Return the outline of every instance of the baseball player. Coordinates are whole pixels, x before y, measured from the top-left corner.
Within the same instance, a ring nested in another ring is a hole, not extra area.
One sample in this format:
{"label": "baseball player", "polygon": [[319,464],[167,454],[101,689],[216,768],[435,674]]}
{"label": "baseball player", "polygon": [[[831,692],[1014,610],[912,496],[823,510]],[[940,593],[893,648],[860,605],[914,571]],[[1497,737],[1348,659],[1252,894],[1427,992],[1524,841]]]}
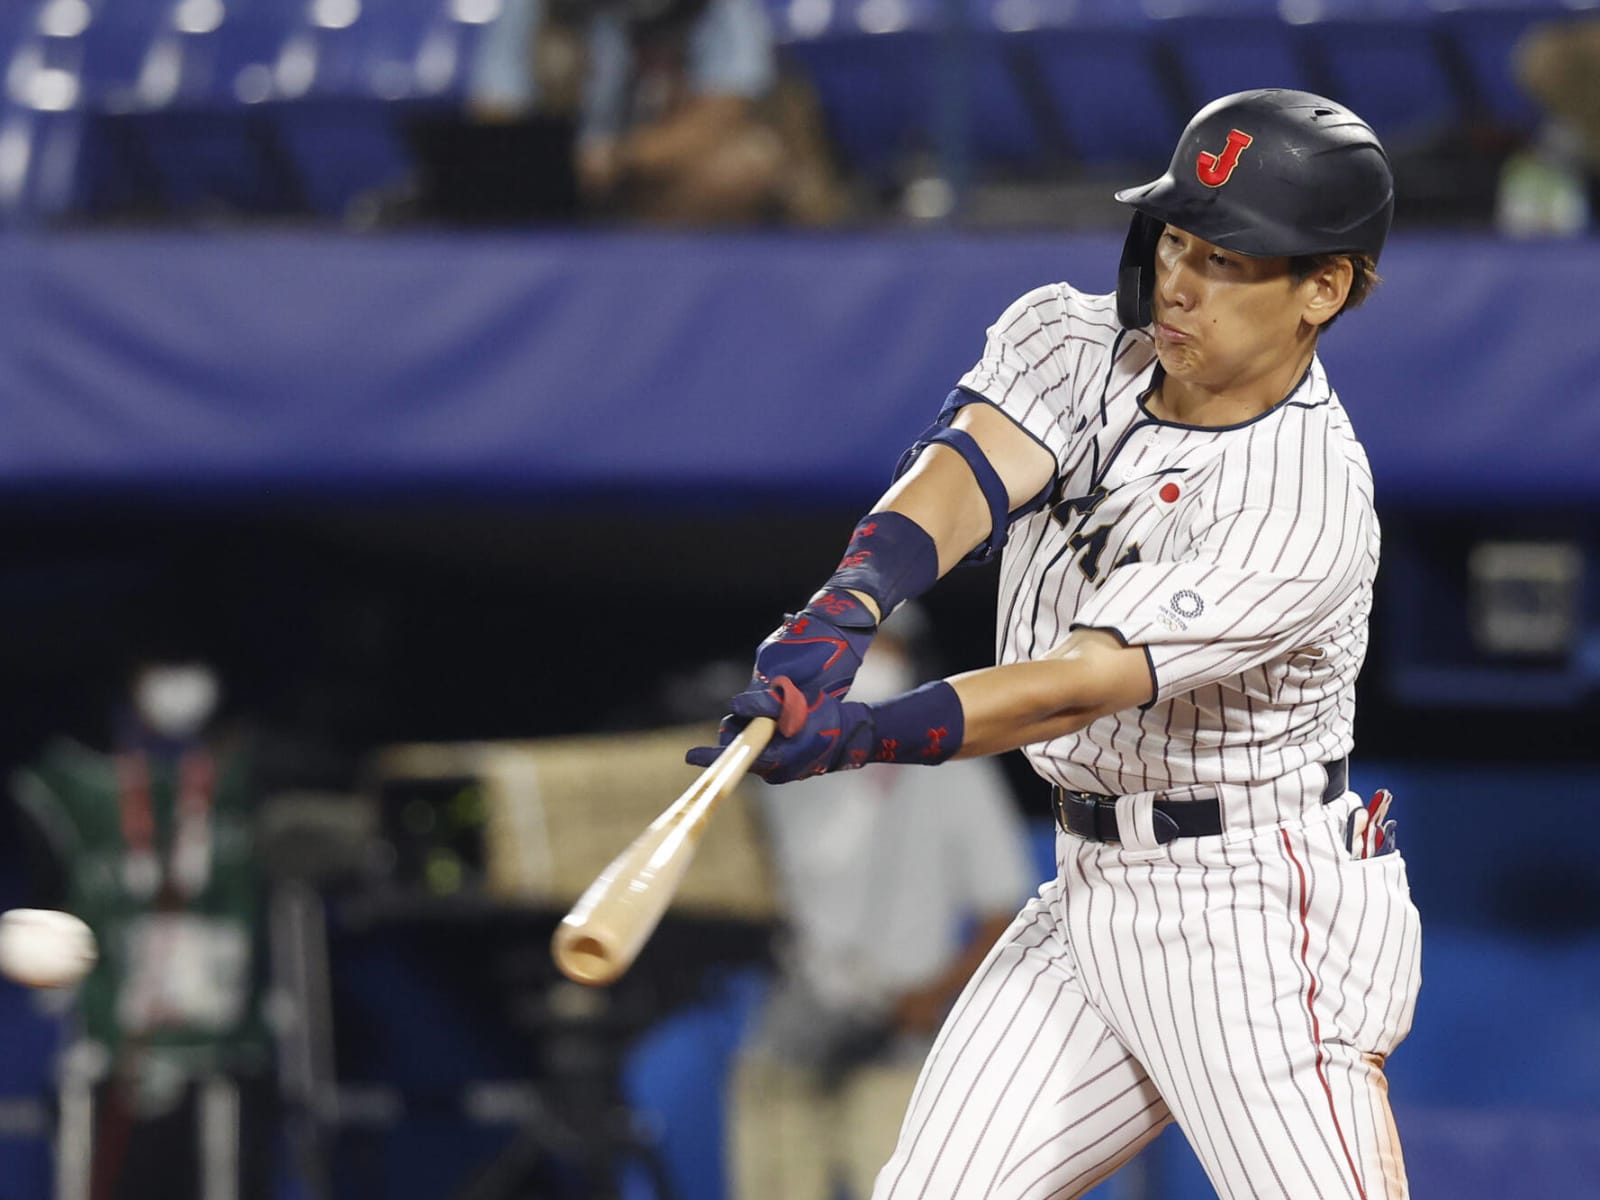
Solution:
{"label": "baseball player", "polygon": [[[1316,355],[1320,334],[1370,291],[1394,206],[1390,165],[1373,131],[1346,107],[1307,93],[1262,89],[1215,100],[1189,122],[1165,176],[1116,196],[1134,211],[1113,295],[1088,295],[1063,282],[1023,295],[989,328],[987,346],[853,537],[835,576],[758,648],[753,685],[734,699],[722,740],[752,715],[780,716],[792,735],[773,739],[757,768],[774,783],[881,761],[930,763],[1021,748],[1054,790],[1058,873],[1023,909],[956,1001],[924,1066],[894,1153],[877,1178],[875,1197],[1074,1198],[1111,1174],[1170,1122],[1178,1121],[1222,1197],[1402,1198],[1408,1189],[1386,1091],[1385,1058],[1408,1032],[1419,982],[1420,927],[1381,792],[1369,808],[1347,789],[1355,680],[1364,657],[1379,541],[1368,461]],[[875,704],[845,698],[877,619],[963,560],[1001,551],[996,666],[937,681]]]}

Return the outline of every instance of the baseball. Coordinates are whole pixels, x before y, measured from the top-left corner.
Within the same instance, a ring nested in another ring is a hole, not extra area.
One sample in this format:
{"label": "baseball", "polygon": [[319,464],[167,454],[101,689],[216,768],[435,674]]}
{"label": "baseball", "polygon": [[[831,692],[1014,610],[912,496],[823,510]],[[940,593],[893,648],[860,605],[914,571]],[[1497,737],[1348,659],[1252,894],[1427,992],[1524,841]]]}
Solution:
{"label": "baseball", "polygon": [[96,942],[88,926],[78,918],[66,912],[35,909],[14,909],[0,915],[0,972],[18,983],[35,988],[60,988],[74,986],[88,973],[97,960]]}

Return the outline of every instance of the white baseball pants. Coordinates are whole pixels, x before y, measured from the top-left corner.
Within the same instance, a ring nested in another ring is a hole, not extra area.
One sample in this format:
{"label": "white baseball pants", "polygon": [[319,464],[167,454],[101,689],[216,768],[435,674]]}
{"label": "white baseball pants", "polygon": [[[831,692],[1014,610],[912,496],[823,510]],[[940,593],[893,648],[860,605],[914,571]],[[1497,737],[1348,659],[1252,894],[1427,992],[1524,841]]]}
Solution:
{"label": "white baseball pants", "polygon": [[1360,800],[1352,793],[1279,826],[1135,849],[1057,834],[1057,875],[1028,903],[962,993],[924,1066],[893,1156],[878,1176],[874,1200],[1064,1200],[1081,1195],[1114,1171],[1176,1119],[1221,1196],[1233,1200],[1403,1200],[1408,1190],[1382,1068],[1386,1057],[1409,1031],[1420,980],[1420,924],[1399,852],[1358,861],[1344,847],[1345,819]]}

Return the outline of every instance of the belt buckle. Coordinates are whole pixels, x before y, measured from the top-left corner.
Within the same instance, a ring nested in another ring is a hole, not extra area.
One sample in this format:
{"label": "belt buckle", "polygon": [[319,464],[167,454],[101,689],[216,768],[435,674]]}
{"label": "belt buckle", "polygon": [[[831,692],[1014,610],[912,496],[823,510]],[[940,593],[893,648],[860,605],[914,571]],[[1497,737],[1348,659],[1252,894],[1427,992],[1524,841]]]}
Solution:
{"label": "belt buckle", "polygon": [[[1100,796],[1094,793],[1057,787],[1055,793],[1058,825],[1065,833],[1100,843],[1117,843],[1117,837],[1102,836],[1100,829]],[[1068,815],[1073,811],[1083,815],[1080,825],[1087,827],[1087,833],[1073,827]],[[1116,829],[1114,809],[1112,815],[1112,827]]]}

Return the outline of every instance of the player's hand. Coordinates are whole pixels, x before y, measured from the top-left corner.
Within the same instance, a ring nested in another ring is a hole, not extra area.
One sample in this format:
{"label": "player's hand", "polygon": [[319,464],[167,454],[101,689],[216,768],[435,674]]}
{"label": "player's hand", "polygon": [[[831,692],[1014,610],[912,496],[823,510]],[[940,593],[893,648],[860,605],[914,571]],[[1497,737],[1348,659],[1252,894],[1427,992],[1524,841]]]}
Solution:
{"label": "player's hand", "polygon": [[779,722],[779,730],[749,769],[770,783],[782,783],[866,765],[875,742],[875,722],[871,705],[843,700],[824,694],[810,705],[786,687],[790,681],[781,677],[773,687],[753,688],[732,698],[732,712],[722,721],[717,747],[697,747],[687,752],[686,761],[695,766],[709,766],[743,726],[755,717],[769,717]]}
{"label": "player's hand", "polygon": [[799,613],[790,615],[758,647],[749,691],[763,690],[777,677],[786,676],[803,692],[809,705],[824,695],[840,697],[846,693],[879,626],[875,616],[859,598],[842,589],[824,588]]}
{"label": "player's hand", "polygon": [[[840,698],[847,692],[878,626],[874,615],[860,599],[844,590],[825,587],[799,613],[786,615],[784,622],[759,645],[746,695],[751,697],[746,706],[762,706],[761,698],[779,681],[791,682],[809,707],[825,697]],[[719,729],[719,746],[726,746],[748,722],[736,697]]]}

